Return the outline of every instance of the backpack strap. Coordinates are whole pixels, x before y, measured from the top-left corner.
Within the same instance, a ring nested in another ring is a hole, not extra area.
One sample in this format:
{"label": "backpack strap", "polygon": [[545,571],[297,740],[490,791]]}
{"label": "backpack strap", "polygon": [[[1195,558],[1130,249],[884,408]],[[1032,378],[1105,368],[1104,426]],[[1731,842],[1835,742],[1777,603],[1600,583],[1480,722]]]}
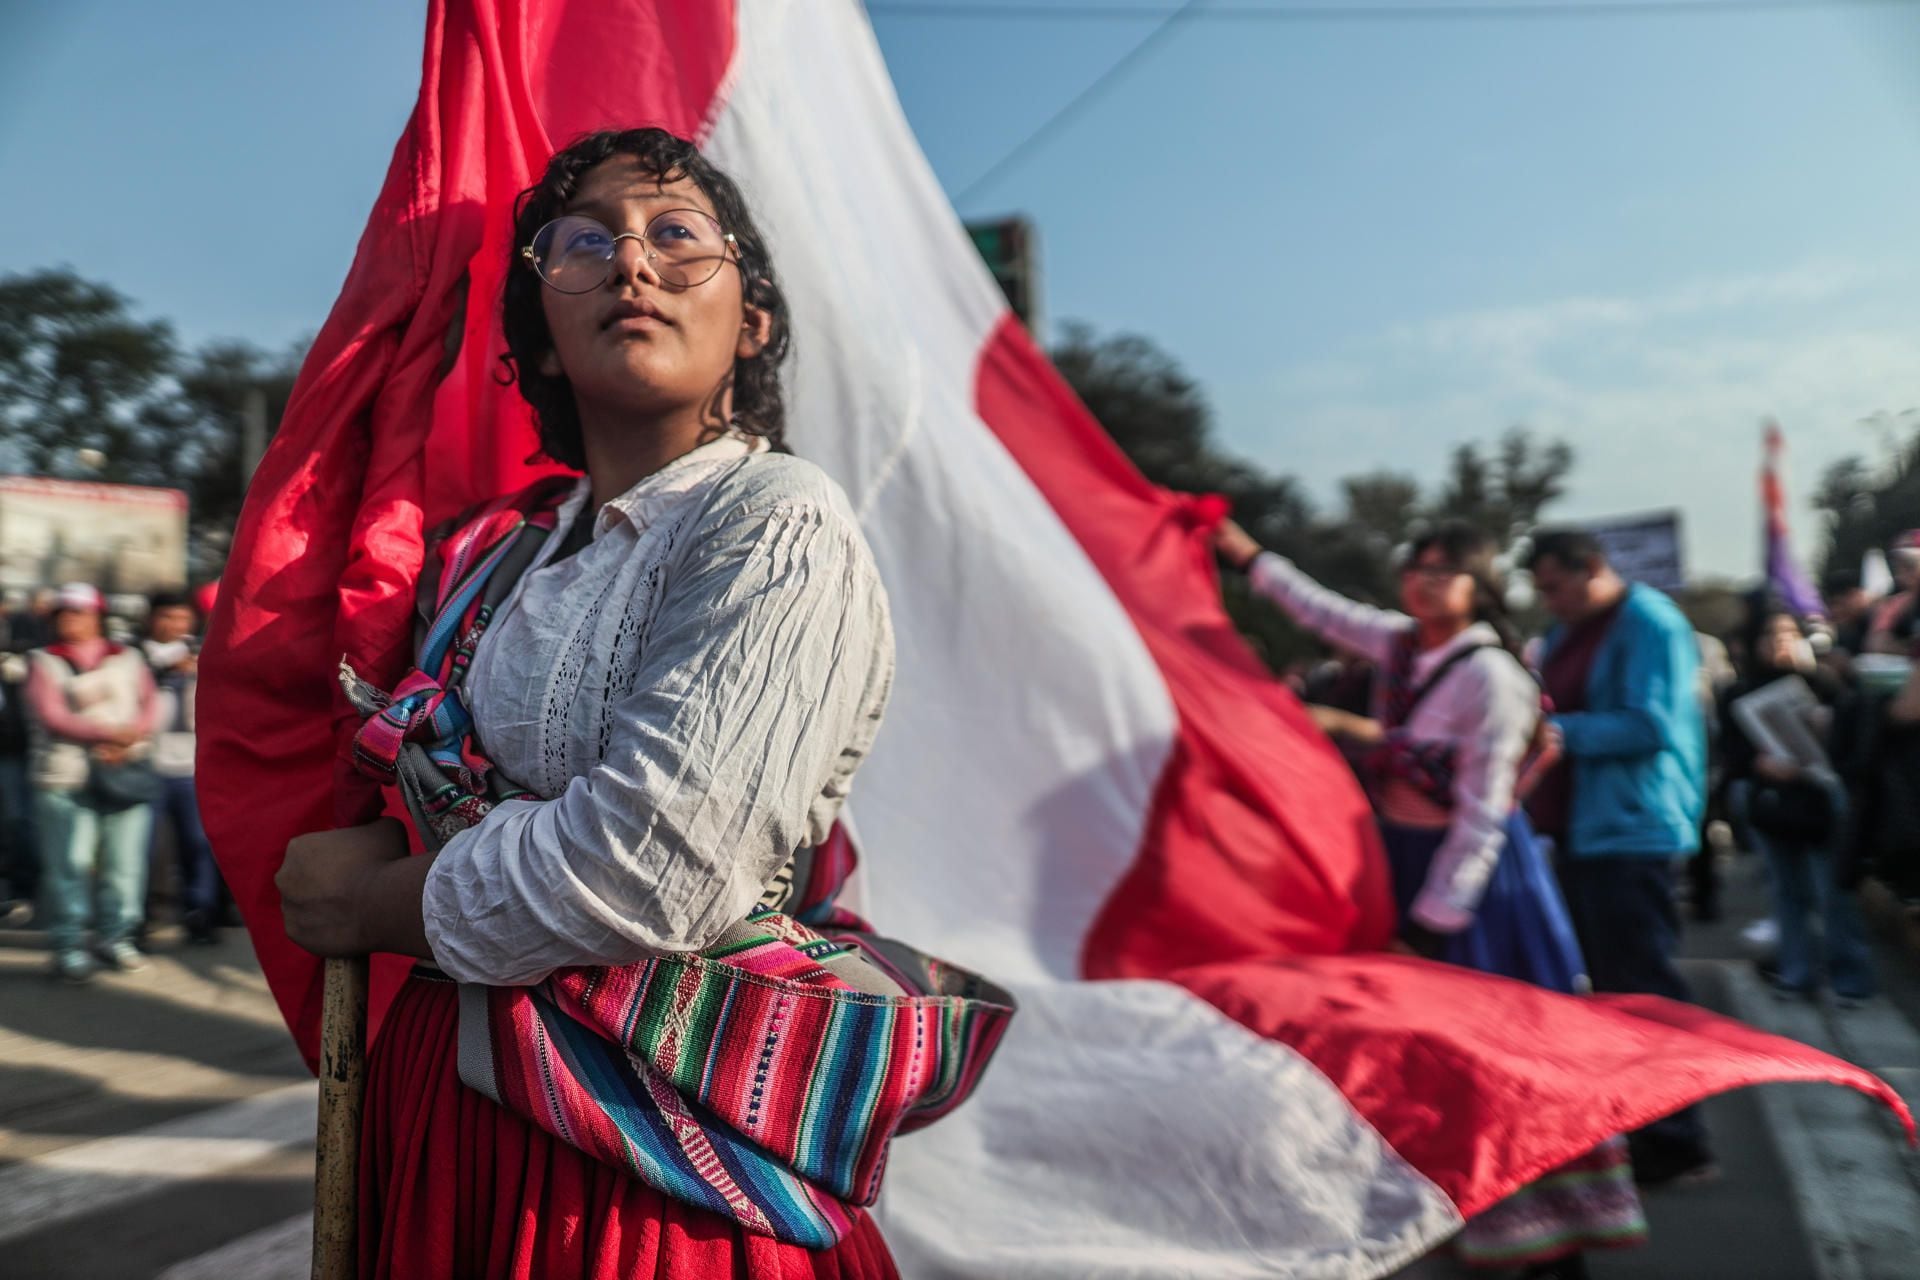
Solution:
{"label": "backpack strap", "polygon": [[1416,688],[1404,704],[1404,709],[1394,727],[1404,724],[1411,718],[1416,708],[1441,685],[1446,677],[1480,651],[1501,648],[1493,644],[1474,644],[1457,650],[1442,661],[1423,683]]}

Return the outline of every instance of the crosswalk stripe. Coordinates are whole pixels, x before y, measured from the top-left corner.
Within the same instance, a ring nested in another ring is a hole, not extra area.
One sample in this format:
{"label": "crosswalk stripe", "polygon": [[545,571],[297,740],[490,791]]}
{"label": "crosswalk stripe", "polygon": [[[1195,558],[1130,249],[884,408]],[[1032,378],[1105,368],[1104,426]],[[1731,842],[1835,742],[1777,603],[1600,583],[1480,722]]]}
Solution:
{"label": "crosswalk stripe", "polygon": [[124,1135],[81,1142],[0,1170],[0,1242],[62,1221],[144,1196],[162,1187],[216,1175],[314,1138],[317,1090],[311,1081],[273,1090]]}
{"label": "crosswalk stripe", "polygon": [[309,1212],[239,1237],[198,1256],[181,1261],[159,1273],[154,1280],[306,1280],[310,1273],[313,1215]]}

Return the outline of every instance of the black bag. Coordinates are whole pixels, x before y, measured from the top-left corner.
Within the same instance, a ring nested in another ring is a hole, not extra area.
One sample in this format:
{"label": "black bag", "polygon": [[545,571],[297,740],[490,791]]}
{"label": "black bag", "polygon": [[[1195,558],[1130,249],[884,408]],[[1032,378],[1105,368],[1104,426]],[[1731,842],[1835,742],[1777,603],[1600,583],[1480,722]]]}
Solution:
{"label": "black bag", "polygon": [[148,764],[133,762],[109,764],[93,758],[89,764],[88,779],[84,794],[92,807],[102,812],[113,813],[156,801],[160,794],[160,779]]}

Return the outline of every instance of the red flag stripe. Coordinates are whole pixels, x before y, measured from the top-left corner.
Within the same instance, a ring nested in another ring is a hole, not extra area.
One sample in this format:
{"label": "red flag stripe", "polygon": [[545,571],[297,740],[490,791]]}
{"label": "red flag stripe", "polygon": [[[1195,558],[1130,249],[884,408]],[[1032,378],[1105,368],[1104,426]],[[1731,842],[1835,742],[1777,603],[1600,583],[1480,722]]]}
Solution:
{"label": "red flag stripe", "polygon": [[[354,720],[328,675],[343,653],[375,679],[395,677],[405,666],[412,598],[425,524],[527,482],[536,441],[519,396],[493,382],[501,350],[497,300],[506,261],[512,199],[544,165],[553,141],[602,124],[657,124],[691,135],[714,116],[735,43],[732,5],[721,0],[661,0],[639,5],[541,4],[534,0],[433,0],[429,9],[421,91],[339,297],[305,362],[282,424],[250,487],[202,659],[200,768],[204,820],[274,993],[310,1066],[316,1058],[320,964],[284,938],[272,878],[293,836],[373,816],[382,797],[345,762]],[[449,327],[459,321],[461,289],[468,291],[458,368],[442,383],[437,376]],[[377,964],[373,1014],[376,1024],[405,966]]]}

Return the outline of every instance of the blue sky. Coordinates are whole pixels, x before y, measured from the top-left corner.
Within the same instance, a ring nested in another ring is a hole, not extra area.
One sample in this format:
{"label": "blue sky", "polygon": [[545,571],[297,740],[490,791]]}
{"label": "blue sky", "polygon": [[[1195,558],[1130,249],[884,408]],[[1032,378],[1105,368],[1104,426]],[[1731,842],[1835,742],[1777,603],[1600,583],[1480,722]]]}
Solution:
{"label": "blue sky", "polygon": [[[1181,359],[1212,395],[1223,445],[1330,495],[1338,477],[1382,466],[1436,474],[1451,445],[1522,423],[1573,440],[1582,455],[1564,516],[1684,507],[1694,568],[1741,575],[1757,567],[1754,467],[1760,418],[1776,413],[1789,432],[1797,497],[1831,458],[1878,447],[1865,416],[1920,404],[1920,4],[1702,16],[1186,24],[1048,143],[962,203],[967,216],[1021,210],[1042,229],[1047,316],[1147,334]],[[0,203],[0,271],[67,262],[175,321],[187,340],[230,335],[276,344],[316,328],[331,301],[416,90],[424,3],[362,0],[282,7],[209,0],[189,8],[104,0],[28,1],[0,15],[0,164],[13,198]],[[1153,28],[1142,21],[930,19],[879,13],[875,24],[910,120],[948,191],[960,192]],[[1817,540],[1804,510],[1796,533],[1805,554]]]}

